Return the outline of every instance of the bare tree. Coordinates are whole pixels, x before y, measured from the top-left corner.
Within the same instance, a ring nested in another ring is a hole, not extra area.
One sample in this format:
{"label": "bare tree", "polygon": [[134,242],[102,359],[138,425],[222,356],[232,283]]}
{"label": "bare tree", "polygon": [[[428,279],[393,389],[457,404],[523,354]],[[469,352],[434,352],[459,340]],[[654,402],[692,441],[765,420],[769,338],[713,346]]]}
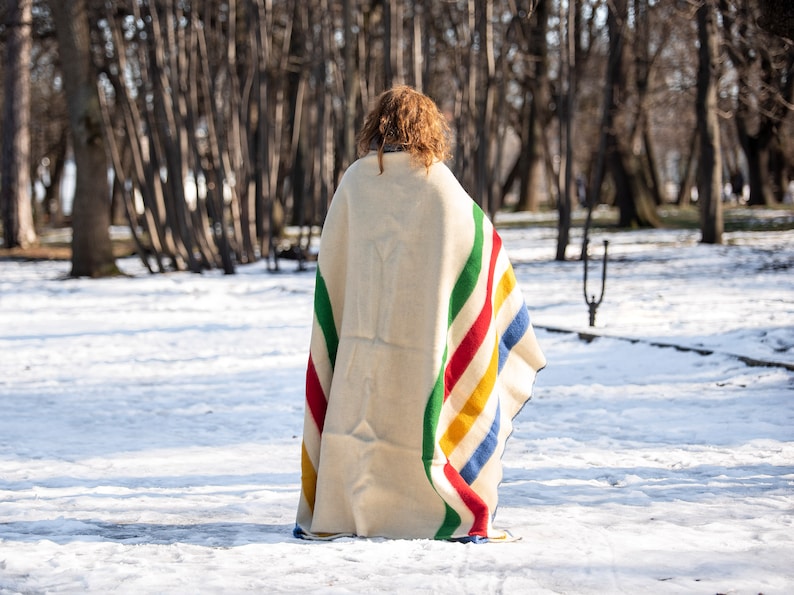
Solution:
{"label": "bare tree", "polygon": [[30,165],[30,78],[32,11],[32,0],[8,0],[6,7],[6,20],[5,25],[7,32],[4,84],[3,131],[2,156],[0,166],[0,200],[5,248],[21,247],[26,249],[37,241],[33,218]]}
{"label": "bare tree", "polygon": [[716,8],[712,0],[703,0],[697,10],[699,52],[699,64],[697,82],[697,96],[696,107],[698,127],[698,136],[700,141],[698,179],[698,193],[701,212],[701,221],[702,243],[721,244],[723,227],[721,193],[722,168],[719,119],[717,101],[717,83],[719,79],[719,43],[716,21]]}
{"label": "bare tree", "polygon": [[719,5],[726,39],[725,48],[736,71],[737,82],[736,103],[733,113],[739,137],[747,162],[750,205],[773,205],[783,197],[785,165],[781,159],[773,159],[779,150],[782,122],[793,112],[794,94],[794,45],[791,40],[764,31],[757,24],[759,15],[757,3],[746,0],[720,0]]}
{"label": "bare tree", "polygon": [[618,227],[647,226],[659,226],[655,209],[655,204],[645,177],[639,155],[625,138],[633,139],[631,134],[623,135],[618,127],[631,128],[630,124],[620,121],[629,119],[629,111],[624,103],[629,95],[624,66],[625,45],[629,33],[628,0],[615,0],[608,3],[607,26],[609,38],[609,56],[607,69],[601,147],[598,154],[603,156],[603,166],[597,168],[592,192],[595,198],[601,190],[598,181],[603,179],[603,167],[609,173],[615,189],[616,203],[619,210]]}
{"label": "bare tree", "polygon": [[76,168],[76,181],[72,217],[72,276],[101,277],[118,273],[110,239],[110,191],[108,181],[108,168],[103,136],[103,126],[96,83],[97,79],[92,63],[88,12],[85,0],[49,0],[58,39],[61,71],[67,100],[70,128]]}
{"label": "bare tree", "polygon": [[560,15],[561,27],[565,21],[565,34],[560,37],[565,39],[564,60],[561,60],[561,80],[563,72],[565,79],[565,97],[564,116],[560,116],[560,145],[565,149],[563,182],[558,202],[558,237],[556,255],[556,260],[563,262],[566,258],[566,253],[570,238],[570,229],[572,221],[573,199],[573,132],[576,97],[576,34],[575,27],[577,8],[576,4],[573,0],[569,0],[567,14],[565,19]]}
{"label": "bare tree", "polygon": [[[618,206],[621,226],[657,226],[656,208],[664,183],[683,181],[682,190],[698,172],[699,137],[695,137],[695,24],[682,5],[640,0],[504,0],[410,3],[403,0],[308,0],[299,3],[268,0],[209,0],[199,3],[170,0],[103,0],[89,3],[93,56],[102,73],[98,80],[106,143],[115,174],[115,188],[145,264],[154,270],[219,268],[232,273],[237,265],[272,256],[307,258],[314,226],[321,225],[336,182],[355,157],[354,134],[375,96],[393,83],[408,82],[434,98],[449,116],[455,137],[454,156],[449,165],[473,197],[493,216],[506,205],[519,209],[558,208],[560,228],[558,255],[564,254],[575,213],[572,197],[573,177],[589,179],[588,207],[603,203]],[[721,112],[744,124],[749,140],[775,109],[764,171],[772,171],[777,186],[793,150],[782,131],[790,128],[788,70],[784,52],[748,26],[735,9],[750,0],[708,0],[732,8],[722,15],[736,54],[725,67],[735,69],[736,80],[763,81],[762,90],[779,102],[750,110],[752,102],[720,103]],[[769,70],[762,59],[742,76],[739,55],[766,56],[762,41],[770,50]],[[736,150],[727,152],[726,166],[735,169],[741,160]],[[781,75],[779,81],[759,76],[763,72]]]}

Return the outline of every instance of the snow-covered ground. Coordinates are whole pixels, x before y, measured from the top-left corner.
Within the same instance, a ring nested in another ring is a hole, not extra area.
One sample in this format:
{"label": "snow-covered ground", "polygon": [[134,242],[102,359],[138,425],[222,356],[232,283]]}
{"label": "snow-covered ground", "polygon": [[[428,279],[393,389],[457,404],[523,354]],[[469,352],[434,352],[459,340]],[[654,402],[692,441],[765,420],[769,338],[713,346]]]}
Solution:
{"label": "snow-covered ground", "polygon": [[[298,498],[304,375],[310,324],[314,272],[267,273],[263,264],[241,267],[237,275],[179,273],[149,277],[133,258],[119,262],[134,277],[102,280],[63,279],[70,266],[62,262],[0,262],[0,593],[185,593],[298,592],[777,594],[794,593],[794,246],[792,232],[732,233],[724,246],[699,245],[697,231],[593,232],[588,294],[600,294],[602,239],[610,240],[606,292],[591,330],[583,294],[581,262],[554,263],[555,229],[509,227],[502,232],[550,364],[538,378],[535,397],[520,414],[504,458],[505,474],[496,524],[523,538],[511,544],[468,545],[422,540],[344,539],[327,543],[297,541],[291,535]],[[751,367],[735,356],[777,365]],[[585,342],[578,332],[602,336]]]}

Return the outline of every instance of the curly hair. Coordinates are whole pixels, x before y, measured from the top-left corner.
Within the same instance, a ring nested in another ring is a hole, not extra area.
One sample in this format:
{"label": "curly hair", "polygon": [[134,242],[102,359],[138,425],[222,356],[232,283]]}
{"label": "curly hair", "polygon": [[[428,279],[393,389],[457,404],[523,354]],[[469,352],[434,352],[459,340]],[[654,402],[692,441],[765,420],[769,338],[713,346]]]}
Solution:
{"label": "curly hair", "polygon": [[410,154],[415,162],[428,168],[436,161],[443,161],[449,158],[449,128],[445,118],[434,101],[427,96],[408,86],[401,85],[384,92],[377,98],[375,107],[367,116],[357,139],[358,157],[363,156],[372,150],[377,149],[380,172],[383,172],[383,159],[384,147],[394,147]]}

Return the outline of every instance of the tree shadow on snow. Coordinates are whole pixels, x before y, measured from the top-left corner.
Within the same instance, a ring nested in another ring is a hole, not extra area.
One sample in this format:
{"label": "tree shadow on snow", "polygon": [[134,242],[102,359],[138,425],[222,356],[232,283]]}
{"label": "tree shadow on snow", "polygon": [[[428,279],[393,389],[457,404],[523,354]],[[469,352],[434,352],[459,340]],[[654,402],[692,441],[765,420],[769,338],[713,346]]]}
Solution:
{"label": "tree shadow on snow", "polygon": [[7,541],[37,541],[45,539],[61,545],[76,542],[110,542],[133,545],[152,544],[162,545],[185,544],[219,548],[228,548],[253,544],[272,544],[298,541],[292,536],[293,524],[269,524],[222,522],[190,524],[117,523],[110,523],[97,520],[84,520],[60,518],[54,520],[22,521],[0,523],[0,538]]}
{"label": "tree shadow on snow", "polygon": [[653,467],[594,467],[575,469],[561,467],[524,469],[506,468],[503,481],[500,487],[500,505],[510,506],[543,505],[549,506],[574,505],[595,507],[609,505],[645,506],[662,502],[708,502],[723,499],[749,499],[788,494],[794,467],[770,464],[725,466],[704,464],[675,468]]}

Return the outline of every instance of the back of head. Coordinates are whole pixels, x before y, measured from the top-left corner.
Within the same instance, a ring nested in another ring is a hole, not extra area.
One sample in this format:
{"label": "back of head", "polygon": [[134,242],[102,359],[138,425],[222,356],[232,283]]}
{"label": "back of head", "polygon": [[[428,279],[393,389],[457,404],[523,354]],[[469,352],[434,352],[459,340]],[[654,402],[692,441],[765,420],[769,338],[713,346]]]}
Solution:
{"label": "back of head", "polygon": [[443,115],[432,99],[408,86],[397,86],[379,95],[375,107],[367,116],[358,137],[358,155],[362,156],[373,150],[378,150],[379,171],[383,172],[383,150],[400,150],[409,153],[416,162],[428,168],[436,161],[443,161],[449,157],[449,128]]}

